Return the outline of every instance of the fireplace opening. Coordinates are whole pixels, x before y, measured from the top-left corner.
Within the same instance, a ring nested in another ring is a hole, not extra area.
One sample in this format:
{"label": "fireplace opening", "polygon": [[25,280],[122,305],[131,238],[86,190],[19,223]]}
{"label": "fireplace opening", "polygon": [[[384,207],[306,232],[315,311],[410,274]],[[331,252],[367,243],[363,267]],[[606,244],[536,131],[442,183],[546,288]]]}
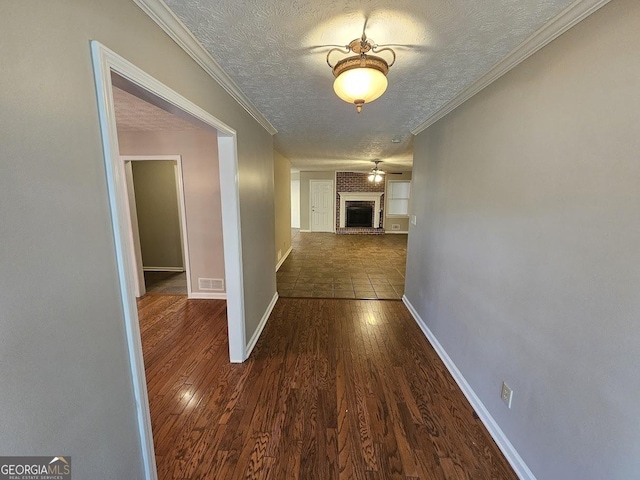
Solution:
{"label": "fireplace opening", "polygon": [[373,227],[373,207],[369,205],[360,206],[348,205],[346,208],[346,216],[345,227]]}

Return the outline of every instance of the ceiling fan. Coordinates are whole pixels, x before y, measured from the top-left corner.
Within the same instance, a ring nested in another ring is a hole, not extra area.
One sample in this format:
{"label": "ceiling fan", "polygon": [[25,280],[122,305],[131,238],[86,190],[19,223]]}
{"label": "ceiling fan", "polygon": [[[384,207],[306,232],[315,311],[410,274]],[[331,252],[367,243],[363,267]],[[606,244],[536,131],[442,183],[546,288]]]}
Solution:
{"label": "ceiling fan", "polygon": [[388,174],[391,175],[401,175],[401,172],[387,172],[380,170],[379,165],[382,161],[376,160],[372,162],[375,164],[373,169],[369,172],[368,179],[370,182],[378,183],[382,181],[384,175]]}

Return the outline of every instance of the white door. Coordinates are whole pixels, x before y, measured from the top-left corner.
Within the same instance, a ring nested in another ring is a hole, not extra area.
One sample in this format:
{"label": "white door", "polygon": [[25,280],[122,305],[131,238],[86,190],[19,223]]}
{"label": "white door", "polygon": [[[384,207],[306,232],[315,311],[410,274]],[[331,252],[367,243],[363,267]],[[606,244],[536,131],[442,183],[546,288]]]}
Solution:
{"label": "white door", "polygon": [[333,232],[333,214],[335,206],[335,201],[333,191],[333,180],[310,180],[310,187],[311,209],[311,226],[310,230],[314,232]]}

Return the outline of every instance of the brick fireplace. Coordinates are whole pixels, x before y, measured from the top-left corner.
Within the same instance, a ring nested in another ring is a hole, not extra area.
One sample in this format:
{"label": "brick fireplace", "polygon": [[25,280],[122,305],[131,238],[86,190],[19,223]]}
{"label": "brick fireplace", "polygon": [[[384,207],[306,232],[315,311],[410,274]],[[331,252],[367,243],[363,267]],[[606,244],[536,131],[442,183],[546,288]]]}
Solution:
{"label": "brick fireplace", "polygon": [[[382,222],[384,186],[384,181],[377,184],[368,181],[368,174],[352,172],[336,172],[336,234],[383,234]],[[357,222],[350,221],[354,215],[359,218]],[[366,220],[369,215],[370,221]]]}

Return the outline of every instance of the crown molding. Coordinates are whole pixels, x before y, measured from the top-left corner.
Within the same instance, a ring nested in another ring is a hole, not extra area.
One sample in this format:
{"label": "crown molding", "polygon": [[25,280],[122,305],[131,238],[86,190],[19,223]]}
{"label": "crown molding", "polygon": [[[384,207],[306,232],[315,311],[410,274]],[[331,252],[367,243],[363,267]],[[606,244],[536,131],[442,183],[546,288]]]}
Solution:
{"label": "crown molding", "polygon": [[272,135],[277,133],[276,129],[263,115],[215,60],[167,5],[163,0],[132,0],[156,23],[189,55],[262,126]]}
{"label": "crown molding", "polygon": [[515,67],[578,23],[611,1],[609,0],[577,0],[528,38],[502,60],[496,64],[486,73],[439,109],[432,115],[413,129],[410,133],[417,135],[442,118]]}

